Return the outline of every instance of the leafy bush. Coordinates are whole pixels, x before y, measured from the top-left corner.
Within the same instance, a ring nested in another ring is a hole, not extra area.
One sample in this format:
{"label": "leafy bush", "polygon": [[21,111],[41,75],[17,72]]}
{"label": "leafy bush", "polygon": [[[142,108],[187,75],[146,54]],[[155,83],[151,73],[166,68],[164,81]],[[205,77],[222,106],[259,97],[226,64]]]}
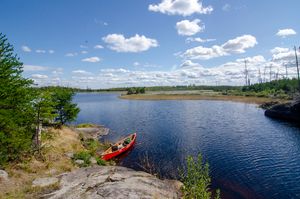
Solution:
{"label": "leafy bush", "polygon": [[87,150],[89,150],[92,155],[95,155],[96,153],[96,152],[100,146],[100,145],[99,141],[92,139],[88,139],[86,140],[85,140],[83,144]]}
{"label": "leafy bush", "polygon": [[84,164],[80,166],[86,167],[90,165],[91,163],[90,158],[93,156],[87,151],[81,151],[79,152],[74,154],[73,158],[74,162],[76,160],[83,160],[84,162]]}
{"label": "leafy bush", "polygon": [[103,166],[107,165],[106,161],[98,157],[95,157],[96,160],[98,165]]}
{"label": "leafy bush", "polygon": [[[184,185],[182,189],[184,196],[185,199],[196,199],[194,198],[203,199],[211,199],[212,195],[210,191],[209,192],[209,188],[211,181],[211,179],[209,175],[209,165],[208,163],[204,163],[202,159],[202,157],[199,153],[197,160],[194,160],[193,157],[189,156],[187,158],[187,165],[186,172],[181,172],[181,179]],[[220,193],[218,190],[215,197],[216,199],[220,198]]]}
{"label": "leafy bush", "polygon": [[136,94],[140,94],[138,93],[144,94],[145,92],[145,87],[130,87],[132,88],[128,88],[127,91],[127,95]]}
{"label": "leafy bush", "polygon": [[57,121],[59,125],[63,125],[68,122],[74,121],[80,111],[80,110],[77,106],[77,104],[72,103],[73,96],[75,95],[74,91],[72,89],[59,87],[48,88],[52,91],[52,99],[55,105],[54,108],[57,115],[56,120]]}
{"label": "leafy bush", "polygon": [[75,127],[80,128],[85,128],[94,127],[95,125],[94,124],[86,123],[81,123],[83,124],[79,124]]}

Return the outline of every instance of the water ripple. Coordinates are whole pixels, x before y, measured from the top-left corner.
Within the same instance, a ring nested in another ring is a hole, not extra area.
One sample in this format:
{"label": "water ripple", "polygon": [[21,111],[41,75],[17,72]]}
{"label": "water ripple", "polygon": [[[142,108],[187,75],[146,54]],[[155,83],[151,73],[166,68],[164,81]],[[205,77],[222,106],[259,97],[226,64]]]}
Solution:
{"label": "water ripple", "polygon": [[147,155],[161,174],[166,177],[176,177],[178,167],[182,167],[186,156],[201,153],[205,159],[209,161],[213,182],[213,187],[220,187],[224,198],[276,198],[280,199],[291,198],[300,198],[300,128],[285,122],[276,121],[265,117],[262,110],[253,105],[241,103],[214,101],[192,101],[134,101],[118,99],[116,94],[79,94],[74,98],[81,110],[77,123],[90,122],[103,124],[112,129],[112,133],[106,138],[113,141],[133,131],[138,131],[137,146],[121,160],[119,164],[139,169],[140,159]]}

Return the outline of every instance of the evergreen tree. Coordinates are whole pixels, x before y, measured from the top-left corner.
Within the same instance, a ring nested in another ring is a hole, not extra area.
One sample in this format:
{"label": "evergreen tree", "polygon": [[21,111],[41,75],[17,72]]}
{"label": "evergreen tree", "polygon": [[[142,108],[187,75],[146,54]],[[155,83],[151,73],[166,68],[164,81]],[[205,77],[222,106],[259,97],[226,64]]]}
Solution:
{"label": "evergreen tree", "polygon": [[37,94],[36,97],[33,102],[33,106],[35,114],[35,118],[36,130],[33,139],[33,143],[39,150],[41,144],[40,139],[40,135],[43,122],[44,123],[52,123],[53,120],[57,115],[54,108],[55,104],[52,98],[51,92],[47,90],[42,91],[41,89],[37,90]]}
{"label": "evergreen tree", "polygon": [[32,90],[30,87],[32,84],[32,80],[21,77],[22,71],[22,64],[14,53],[13,47],[7,40],[6,36],[0,33],[0,165],[10,160],[18,158],[21,153],[30,149],[32,136],[33,112],[31,103],[34,97],[32,94]]}
{"label": "evergreen tree", "polygon": [[52,97],[55,104],[55,109],[58,116],[57,116],[56,120],[58,121],[59,125],[64,125],[65,123],[73,121],[77,116],[80,110],[77,106],[77,104],[72,103],[72,99],[75,93],[70,89],[64,88],[55,88],[54,92]]}

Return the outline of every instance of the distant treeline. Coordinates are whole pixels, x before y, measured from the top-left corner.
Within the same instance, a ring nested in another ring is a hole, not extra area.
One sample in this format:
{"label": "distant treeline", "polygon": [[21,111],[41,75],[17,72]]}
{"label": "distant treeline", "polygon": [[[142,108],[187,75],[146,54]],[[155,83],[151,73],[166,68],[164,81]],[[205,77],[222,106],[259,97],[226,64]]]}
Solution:
{"label": "distant treeline", "polygon": [[240,86],[218,86],[192,85],[188,85],[186,86],[162,86],[142,87],[121,87],[117,88],[99,89],[93,89],[87,88],[89,89],[72,88],[73,91],[76,92],[128,92],[131,88],[132,90],[141,89],[147,91],[169,91],[188,90],[211,90],[215,91],[234,90],[239,90],[243,88]]}
{"label": "distant treeline", "polygon": [[163,86],[141,87],[125,87],[105,89],[77,89],[73,88],[73,92],[114,92],[116,91],[127,92],[127,94],[142,94],[148,91],[170,91],[193,90],[209,90],[222,93],[224,95],[234,95],[245,96],[268,97],[274,97],[287,99],[291,99],[298,90],[298,80],[294,78],[292,79],[284,79],[274,80],[270,82],[260,83],[253,84],[249,86],[232,86],[222,85],[218,86],[198,85],[176,86]]}
{"label": "distant treeline", "polygon": [[223,96],[224,95],[233,95],[248,96],[265,97],[269,97],[283,99],[293,99],[295,96],[299,91],[298,80],[294,78],[292,79],[286,79],[274,80],[270,82],[261,83],[257,83],[249,86],[244,86],[240,88],[242,89],[236,90],[230,90],[222,91]]}
{"label": "distant treeline", "polygon": [[269,90],[279,91],[281,90],[288,94],[289,93],[295,93],[299,88],[298,80],[295,78],[291,79],[284,79],[274,80],[270,82],[260,83],[255,84],[248,86],[244,86],[242,89],[242,91],[250,91],[259,92]]}
{"label": "distant treeline", "polygon": [[218,91],[231,90],[239,90],[243,87],[239,86],[229,86],[223,85],[217,86],[199,85],[188,85],[186,86],[162,86],[146,87],[146,91],[172,91],[189,90],[210,90],[218,92]]}

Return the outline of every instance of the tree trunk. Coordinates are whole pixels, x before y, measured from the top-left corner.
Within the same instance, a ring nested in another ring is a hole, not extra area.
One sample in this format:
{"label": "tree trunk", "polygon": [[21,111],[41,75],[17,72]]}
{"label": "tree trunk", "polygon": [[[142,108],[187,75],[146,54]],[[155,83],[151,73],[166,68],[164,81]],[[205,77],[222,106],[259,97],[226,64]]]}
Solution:
{"label": "tree trunk", "polygon": [[40,119],[40,110],[38,110],[37,121],[36,126],[36,130],[34,135],[33,142],[34,147],[38,149],[38,151],[40,151],[41,139],[40,141],[41,135],[42,125],[42,121]]}

